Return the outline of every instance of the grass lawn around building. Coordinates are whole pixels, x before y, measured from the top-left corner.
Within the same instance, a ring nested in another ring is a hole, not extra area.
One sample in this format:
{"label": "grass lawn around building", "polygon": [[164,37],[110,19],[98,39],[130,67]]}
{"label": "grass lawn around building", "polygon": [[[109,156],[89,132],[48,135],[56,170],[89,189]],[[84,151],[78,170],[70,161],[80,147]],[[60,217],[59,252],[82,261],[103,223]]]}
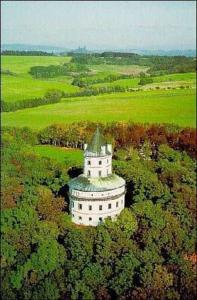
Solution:
{"label": "grass lawn around building", "polygon": [[33,147],[32,146],[32,151],[37,154],[43,157],[47,157],[57,161],[60,163],[66,163],[67,165],[74,166],[82,166],[83,162],[83,151],[79,149],[72,149],[61,147],[54,146],[48,145],[38,145]]}

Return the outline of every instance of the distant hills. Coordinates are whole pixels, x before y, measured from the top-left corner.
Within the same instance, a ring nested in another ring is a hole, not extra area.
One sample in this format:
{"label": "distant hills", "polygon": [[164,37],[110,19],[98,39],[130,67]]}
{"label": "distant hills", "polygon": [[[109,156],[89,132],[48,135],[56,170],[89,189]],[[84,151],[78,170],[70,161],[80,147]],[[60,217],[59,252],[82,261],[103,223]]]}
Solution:
{"label": "distant hills", "polygon": [[132,49],[128,51],[143,55],[152,55],[169,56],[178,56],[195,57],[196,55],[196,50],[193,49],[179,50],[146,50]]}
{"label": "distant hills", "polygon": [[[101,52],[105,51],[109,51],[109,49],[105,49],[99,50],[95,49],[93,50],[89,50],[85,47],[79,47],[76,49],[67,48],[54,46],[36,45],[24,44],[2,44],[1,47],[1,51],[7,50],[22,51],[42,51],[50,53],[60,53],[64,52],[64,53],[68,52],[85,53]],[[160,50],[134,49],[110,49],[110,51],[126,52],[130,52],[139,54],[144,55],[150,55],[171,56],[180,56],[195,57],[196,55],[196,50],[194,49],[178,50],[180,49],[174,50]]]}
{"label": "distant hills", "polygon": [[58,53],[63,52],[70,51],[70,49],[68,49],[61,47],[52,46],[38,45],[20,44],[2,44],[1,49],[1,51],[7,50],[20,51],[42,51],[52,53],[50,52]]}

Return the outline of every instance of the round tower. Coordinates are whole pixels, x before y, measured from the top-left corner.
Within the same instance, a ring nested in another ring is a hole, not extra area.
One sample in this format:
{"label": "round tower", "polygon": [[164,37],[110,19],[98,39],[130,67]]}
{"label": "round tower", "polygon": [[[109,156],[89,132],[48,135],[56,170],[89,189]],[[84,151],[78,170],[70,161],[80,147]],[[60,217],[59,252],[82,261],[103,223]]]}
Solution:
{"label": "round tower", "polygon": [[125,180],[118,176],[112,173],[112,148],[111,144],[107,144],[100,132],[98,128],[97,128],[90,143],[84,145],[84,167],[83,174],[73,179],[68,183],[69,187],[70,211],[72,217],[72,221],[77,224],[90,225],[95,226],[104,221],[105,218],[109,217],[115,219],[124,207],[125,191]]}

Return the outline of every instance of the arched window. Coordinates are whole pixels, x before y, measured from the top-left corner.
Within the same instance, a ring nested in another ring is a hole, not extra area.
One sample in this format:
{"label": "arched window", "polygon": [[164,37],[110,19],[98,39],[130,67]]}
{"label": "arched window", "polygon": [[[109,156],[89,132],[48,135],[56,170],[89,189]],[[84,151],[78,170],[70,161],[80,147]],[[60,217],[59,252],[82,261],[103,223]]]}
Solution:
{"label": "arched window", "polygon": [[99,165],[102,165],[102,161],[99,161]]}
{"label": "arched window", "polygon": [[89,217],[89,221],[92,221],[92,219],[93,218]]}
{"label": "arched window", "polygon": [[119,203],[117,202],[116,202],[116,206],[117,208]]}
{"label": "arched window", "polygon": [[91,161],[88,160],[87,163],[89,165],[91,165]]}
{"label": "arched window", "polygon": [[102,210],[102,205],[99,205],[99,210]]}
{"label": "arched window", "polygon": [[108,204],[108,209],[111,209],[111,203]]}
{"label": "arched window", "polygon": [[92,175],[91,174],[90,170],[88,170],[88,176]]}
{"label": "arched window", "polygon": [[92,210],[92,205],[89,205],[89,210]]}

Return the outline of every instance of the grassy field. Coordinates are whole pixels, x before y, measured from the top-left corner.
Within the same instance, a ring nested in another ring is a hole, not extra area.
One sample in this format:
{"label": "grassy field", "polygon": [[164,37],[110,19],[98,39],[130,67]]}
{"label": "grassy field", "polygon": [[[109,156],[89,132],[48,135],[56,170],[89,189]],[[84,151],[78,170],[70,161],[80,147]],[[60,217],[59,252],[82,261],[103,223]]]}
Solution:
{"label": "grassy field", "polygon": [[149,68],[145,66],[131,65],[127,65],[123,66],[119,65],[110,65],[102,64],[100,65],[89,65],[88,67],[93,71],[96,73],[97,72],[108,72],[121,74],[138,75],[142,72],[146,73],[146,72]]}
{"label": "grassy field", "polygon": [[[61,64],[69,62],[71,58],[70,57],[46,56],[2,56],[2,69],[14,72],[14,75],[2,75],[2,99],[7,102],[13,102],[41,97],[45,95],[48,90],[55,89],[70,93],[76,93],[80,88],[71,84],[73,77],[63,76],[46,79],[35,79],[28,73],[31,67],[38,65],[46,66],[52,64]],[[195,79],[195,73],[185,73],[181,74],[173,74],[154,77],[153,78],[154,83],[140,87],[138,84],[140,80],[139,78],[117,80],[113,82],[92,84],[93,88],[102,87],[111,87],[119,85],[119,86],[131,88],[152,89],[159,85],[160,88],[166,88],[170,87],[175,88],[180,85],[185,86],[194,87],[196,82]],[[87,78],[91,85],[91,80],[98,78],[103,78],[111,74],[131,74],[138,77],[140,72],[146,72],[148,68],[143,66],[131,65],[124,66],[118,65],[108,65],[104,64],[102,65],[92,65],[88,67],[92,72],[93,76]]]}
{"label": "grassy field", "polygon": [[117,80],[113,82],[109,83],[102,83],[94,84],[91,86],[95,88],[98,87],[104,87],[102,86],[108,87],[119,86],[133,88],[140,88],[144,89],[151,88],[155,86],[164,87],[168,86],[171,87],[176,87],[181,85],[185,86],[187,85],[191,87],[194,87],[196,83],[196,74],[194,73],[179,73],[177,74],[173,74],[151,77],[153,81],[153,84],[148,84],[144,86],[140,86],[138,83],[140,82],[140,78],[126,79]]}
{"label": "grassy field", "polygon": [[60,103],[49,105],[2,114],[2,124],[6,126],[13,126],[20,127],[27,126],[35,129],[39,129],[47,126],[53,123],[67,123],[86,120],[103,122],[129,120],[134,122],[151,123],[173,123],[178,125],[196,127],[195,112],[195,89],[178,89],[176,90],[141,91],[135,92],[119,93],[115,94],[63,99]]}
{"label": "grassy field", "polygon": [[71,58],[69,57],[48,56],[7,56],[3,55],[2,57],[1,55],[1,68],[5,70],[9,70],[15,73],[21,74],[25,74],[28,73],[29,69],[34,66],[45,66],[53,64],[61,64],[69,62]]}
{"label": "grassy field", "polygon": [[53,80],[49,80],[33,79],[30,75],[26,74],[27,75],[17,76],[3,75],[2,78],[2,99],[8,102],[15,102],[17,101],[30,99],[44,96],[46,92],[52,89],[55,89],[70,93],[75,92],[79,90],[79,88],[68,83],[68,79],[66,77],[64,82],[62,78],[61,79],[57,78]]}
{"label": "grassy field", "polygon": [[89,68],[93,70],[95,72],[109,72],[114,73],[134,75],[138,75],[142,72],[146,73],[146,72],[149,68],[145,66],[131,65],[113,65],[102,64],[98,65],[90,65]]}
{"label": "grassy field", "polygon": [[79,88],[71,85],[69,76],[61,77],[57,77],[52,80],[44,79],[35,79],[31,77],[28,73],[30,67],[38,65],[47,65],[54,64],[67,63],[70,59],[70,57],[36,56],[2,56],[2,64],[1,68],[4,70],[8,70],[15,73],[15,75],[2,75],[2,100],[9,102],[13,102],[40,97],[43,97],[48,90],[52,89],[56,89],[70,93],[75,92],[79,90]]}
{"label": "grassy field", "polygon": [[43,157],[48,157],[59,162],[60,163],[67,163],[67,165],[71,165],[72,166],[77,165],[75,166],[82,165],[83,161],[83,151],[78,149],[69,149],[55,146],[43,145],[38,145],[33,147],[32,146],[32,151],[37,154]]}

